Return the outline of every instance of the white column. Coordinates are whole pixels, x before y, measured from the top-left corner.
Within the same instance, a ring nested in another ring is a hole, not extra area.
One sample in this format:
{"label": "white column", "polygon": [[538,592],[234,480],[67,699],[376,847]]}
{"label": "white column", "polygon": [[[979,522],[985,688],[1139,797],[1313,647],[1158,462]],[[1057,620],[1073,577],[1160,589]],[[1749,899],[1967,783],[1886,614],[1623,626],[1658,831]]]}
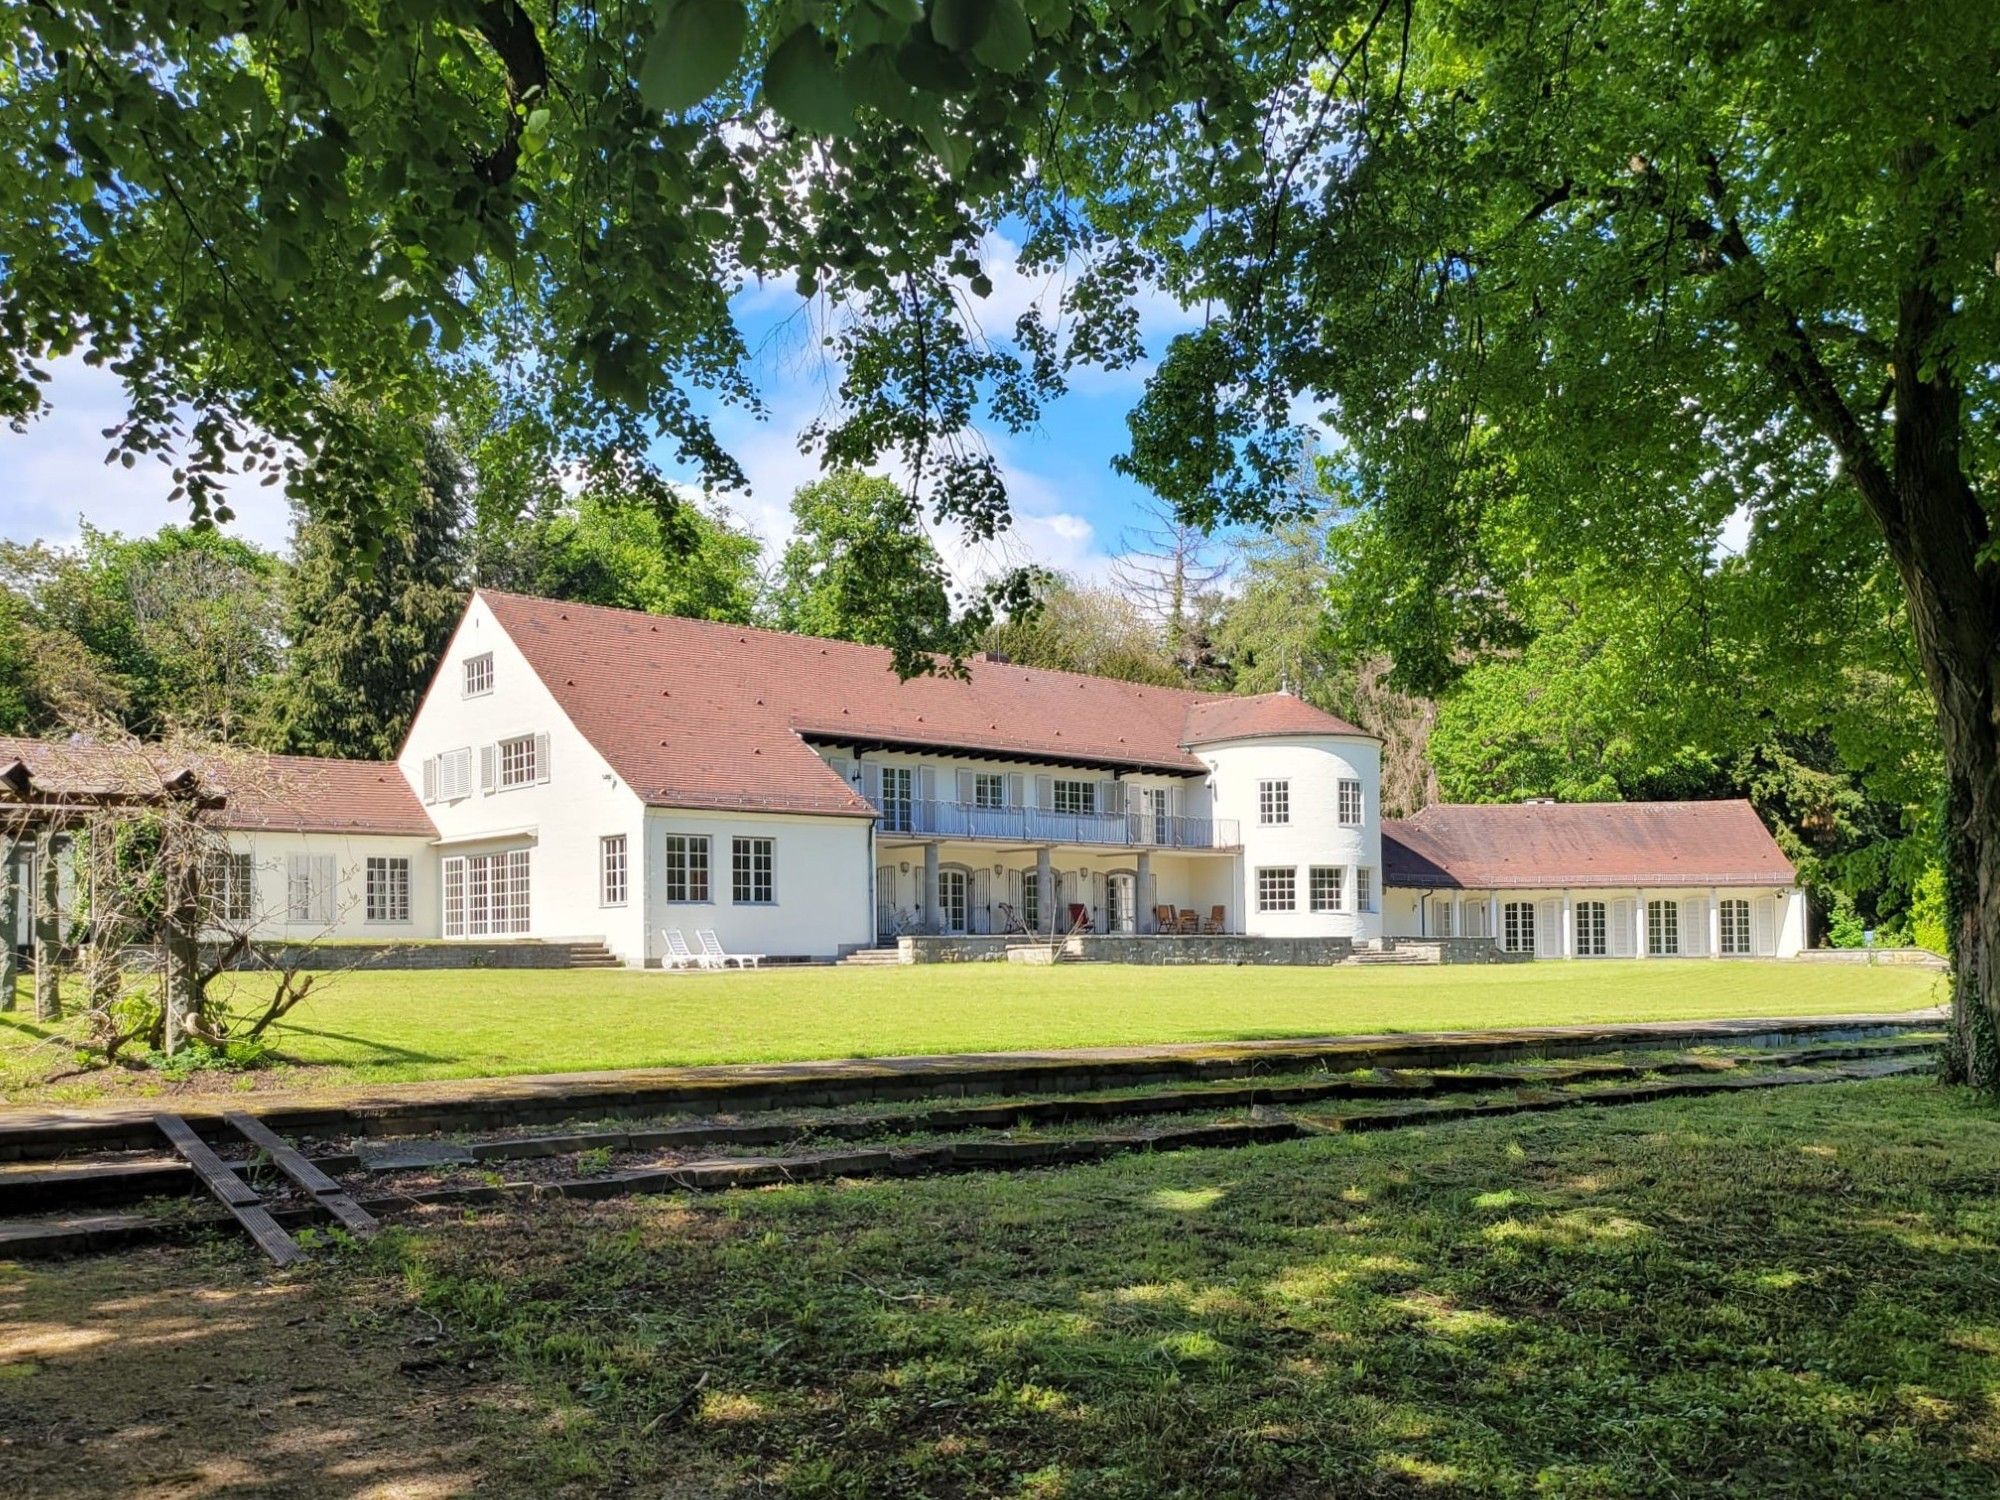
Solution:
{"label": "white column", "polygon": [[1488,903],[1488,936],[1498,947],[1501,941],[1501,934],[1498,891],[1489,892]]}
{"label": "white column", "polygon": [[1137,854],[1137,864],[1135,880],[1134,913],[1135,933],[1149,934],[1155,931],[1150,891],[1151,881],[1151,858],[1150,851],[1142,847]]}
{"label": "white column", "polygon": [[1566,887],[1561,894],[1562,928],[1560,942],[1559,956],[1563,958],[1572,958],[1576,957],[1574,907],[1573,892]]}
{"label": "white column", "polygon": [[1708,892],[1708,955],[1712,960],[1720,956],[1719,890],[1711,886]]}
{"label": "white column", "polygon": [[1056,914],[1053,909],[1054,903],[1054,882],[1050,850],[1046,845],[1037,850],[1036,876],[1038,899],[1038,914],[1043,932],[1052,934],[1058,930]]}
{"label": "white column", "polygon": [[1642,888],[1638,890],[1635,951],[1638,958],[1643,959],[1649,957],[1649,920],[1647,892]]}
{"label": "white column", "polygon": [[939,846],[934,842],[924,844],[923,892],[924,908],[923,928],[927,933],[936,934],[943,931],[939,897]]}

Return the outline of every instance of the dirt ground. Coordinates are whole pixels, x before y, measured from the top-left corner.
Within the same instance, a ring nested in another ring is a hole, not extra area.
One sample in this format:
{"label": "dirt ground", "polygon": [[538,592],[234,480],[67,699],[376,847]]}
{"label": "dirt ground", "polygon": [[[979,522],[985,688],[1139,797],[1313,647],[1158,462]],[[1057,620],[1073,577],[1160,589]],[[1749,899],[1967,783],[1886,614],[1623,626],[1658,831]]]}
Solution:
{"label": "dirt ground", "polygon": [[434,1320],[405,1306],[393,1286],[361,1275],[275,1272],[234,1243],[127,1251],[54,1263],[0,1263],[0,1491],[11,1497],[238,1497],[441,1497],[521,1493],[507,1472],[506,1426],[526,1413],[522,1397],[438,1343]]}

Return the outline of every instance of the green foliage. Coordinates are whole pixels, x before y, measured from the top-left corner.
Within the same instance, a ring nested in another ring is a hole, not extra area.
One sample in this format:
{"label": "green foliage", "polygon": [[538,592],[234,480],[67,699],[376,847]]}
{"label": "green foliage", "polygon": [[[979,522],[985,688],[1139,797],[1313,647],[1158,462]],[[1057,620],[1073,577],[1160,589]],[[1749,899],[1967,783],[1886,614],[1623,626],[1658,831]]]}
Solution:
{"label": "green foliage", "polygon": [[688,501],[672,500],[661,506],[584,494],[573,504],[553,508],[496,534],[482,535],[480,583],[551,598],[695,618],[749,623],[757,604],[761,547],[756,537],[733,526],[726,516],[707,513]]}
{"label": "green foliage", "polygon": [[[312,469],[307,499],[297,512],[294,567],[286,599],[286,618],[293,649],[278,716],[281,742],[292,753],[386,759],[394,756],[464,605],[464,470],[444,434],[386,411],[351,410],[347,445],[323,451]],[[400,494],[386,505],[378,493],[384,472],[397,474]],[[411,461],[406,469],[380,464],[378,447],[404,452]]]}
{"label": "green foliage", "polygon": [[255,736],[261,731],[283,657],[278,592],[287,573],[283,561],[239,539],[208,530],[169,526],[150,537],[129,538],[85,525],[80,545],[72,550],[41,544],[0,543],[0,710],[5,728],[35,732],[109,719],[148,739],[178,732],[227,737]]}
{"label": "green foliage", "polygon": [[1049,576],[1040,583],[1033,610],[990,626],[980,643],[982,648],[1021,665],[1169,686],[1182,686],[1183,676],[1158,626],[1125,595],[1111,588],[1083,584],[1064,577]]}
{"label": "green foliage", "polygon": [[796,530],[779,563],[769,604],[774,623],[783,630],[893,647],[912,638],[936,641],[973,638],[985,622],[955,623],[947,573],[910,500],[893,481],[848,469],[798,489],[791,502]]}

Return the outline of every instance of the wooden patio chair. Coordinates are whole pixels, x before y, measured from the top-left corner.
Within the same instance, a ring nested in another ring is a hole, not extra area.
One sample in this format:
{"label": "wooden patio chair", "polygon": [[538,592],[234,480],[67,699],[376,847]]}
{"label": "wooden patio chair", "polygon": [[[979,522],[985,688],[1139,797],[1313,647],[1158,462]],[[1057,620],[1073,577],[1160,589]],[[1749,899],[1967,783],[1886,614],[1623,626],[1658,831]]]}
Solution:
{"label": "wooden patio chair", "polygon": [[1177,935],[1200,935],[1200,916],[1194,909],[1180,909],[1176,929]]}
{"label": "wooden patio chair", "polygon": [[1226,908],[1221,905],[1214,905],[1203,925],[1203,932],[1207,935],[1222,935],[1226,930]]}
{"label": "wooden patio chair", "polygon": [[1030,935],[1030,930],[1010,903],[996,903],[996,909],[1001,915],[1003,926],[1003,935]]}
{"label": "wooden patio chair", "polygon": [[1153,907],[1153,916],[1155,931],[1159,934],[1172,934],[1177,930],[1178,920],[1175,908],[1169,904],[1160,904]]}
{"label": "wooden patio chair", "polygon": [[1068,931],[1072,933],[1088,933],[1094,931],[1092,920],[1088,907],[1081,903],[1069,903],[1067,909]]}

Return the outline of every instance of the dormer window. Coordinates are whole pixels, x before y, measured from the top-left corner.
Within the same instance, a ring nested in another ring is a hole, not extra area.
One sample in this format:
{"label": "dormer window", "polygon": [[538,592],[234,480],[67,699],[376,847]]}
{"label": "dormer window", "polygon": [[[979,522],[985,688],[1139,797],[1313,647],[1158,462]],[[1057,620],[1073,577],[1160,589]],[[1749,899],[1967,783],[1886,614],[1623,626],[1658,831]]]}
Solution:
{"label": "dormer window", "polygon": [[494,658],[491,651],[465,659],[463,663],[463,696],[467,698],[488,695],[494,690]]}

